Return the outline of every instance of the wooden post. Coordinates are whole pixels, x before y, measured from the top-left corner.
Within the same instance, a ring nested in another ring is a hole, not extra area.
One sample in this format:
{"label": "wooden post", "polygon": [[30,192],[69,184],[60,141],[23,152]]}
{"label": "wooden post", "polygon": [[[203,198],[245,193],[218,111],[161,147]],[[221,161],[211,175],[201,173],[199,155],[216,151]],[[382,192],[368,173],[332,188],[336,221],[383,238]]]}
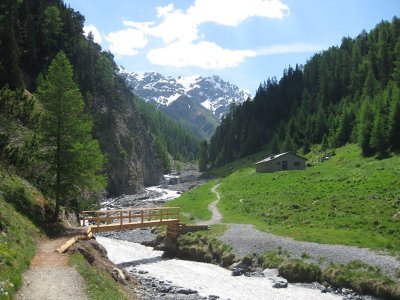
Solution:
{"label": "wooden post", "polygon": [[141,224],[143,224],[144,220],[144,213],[142,209],[141,211]]}
{"label": "wooden post", "polygon": [[110,218],[109,220],[110,214],[109,216],[109,212],[107,209],[107,222],[105,223],[110,224]]}
{"label": "wooden post", "polygon": [[129,210],[129,223],[131,223],[131,210]]}
{"label": "wooden post", "polygon": [[82,227],[85,227],[85,212],[82,212]]}
{"label": "wooden post", "polygon": [[163,218],[163,208],[161,208],[160,211],[160,222],[162,222]]}
{"label": "wooden post", "polygon": [[97,213],[97,221],[96,219],[97,226],[97,230],[99,227],[99,222],[100,224],[99,217],[99,211],[95,212]]}
{"label": "wooden post", "polygon": [[123,220],[123,213],[124,212],[120,211],[120,225],[122,228]]}

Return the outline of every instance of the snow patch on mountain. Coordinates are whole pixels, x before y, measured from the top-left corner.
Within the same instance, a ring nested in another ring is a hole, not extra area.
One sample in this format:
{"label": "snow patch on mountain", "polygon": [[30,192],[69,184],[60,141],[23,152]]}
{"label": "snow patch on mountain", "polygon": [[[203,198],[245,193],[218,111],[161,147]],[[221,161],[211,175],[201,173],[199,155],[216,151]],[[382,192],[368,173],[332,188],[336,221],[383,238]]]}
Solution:
{"label": "snow patch on mountain", "polygon": [[226,81],[215,75],[211,77],[190,76],[174,78],[170,76],[166,77],[156,72],[137,73],[128,71],[120,66],[120,74],[125,77],[128,84],[134,93],[143,99],[164,106],[168,106],[181,96],[186,96],[192,99],[210,111],[220,119],[228,112],[229,108],[232,103],[242,103],[250,97],[250,93]]}

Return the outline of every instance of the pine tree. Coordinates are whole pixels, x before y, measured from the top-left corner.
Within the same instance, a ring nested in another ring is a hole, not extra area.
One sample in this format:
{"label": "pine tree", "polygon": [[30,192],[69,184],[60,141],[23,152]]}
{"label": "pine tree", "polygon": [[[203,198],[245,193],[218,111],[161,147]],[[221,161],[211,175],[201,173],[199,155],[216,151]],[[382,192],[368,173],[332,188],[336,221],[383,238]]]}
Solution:
{"label": "pine tree", "polygon": [[371,132],[370,147],[381,155],[385,153],[385,152],[388,148],[388,138],[386,132],[386,125],[384,116],[380,113],[379,113],[375,115]]}
{"label": "pine tree", "polygon": [[351,131],[352,133],[354,115],[351,109],[349,109],[345,108],[339,120],[339,125],[336,136],[336,145],[338,146],[342,146],[346,144],[346,143],[350,141]]}
{"label": "pine tree", "polygon": [[296,146],[293,139],[290,135],[288,132],[285,138],[283,149],[283,151],[287,152],[288,151],[295,153],[296,153]]}
{"label": "pine tree", "polygon": [[400,90],[399,86],[395,85],[393,89],[391,97],[392,97],[388,124],[388,138],[391,146],[391,150],[399,152],[400,150]]}
{"label": "pine tree", "polygon": [[161,138],[157,136],[154,140],[154,146],[159,160],[160,160],[162,168],[163,168],[163,173],[166,174],[170,172],[171,170],[171,165],[167,150],[164,144],[161,140]]}
{"label": "pine tree", "polygon": [[371,133],[373,125],[373,120],[374,116],[373,111],[370,104],[370,100],[368,98],[363,101],[360,111],[359,115],[358,130],[359,130],[358,137],[361,148],[364,156],[372,155],[373,151],[370,145]]}
{"label": "pine tree", "polygon": [[200,143],[199,156],[199,169],[202,173],[203,172],[207,170],[208,160],[208,144],[206,140],[205,140]]}
{"label": "pine tree", "polygon": [[279,139],[277,135],[278,134],[275,134],[272,139],[270,143],[270,150],[272,154],[276,154],[280,153],[279,143]]}
{"label": "pine tree", "polygon": [[98,142],[91,137],[92,121],[83,113],[84,103],[78,87],[73,81],[73,72],[72,67],[64,53],[60,52],[52,62],[48,70],[48,75],[46,79],[38,88],[38,96],[44,107],[44,111],[41,124],[43,139],[47,146],[45,157],[50,165],[50,170],[56,179],[52,183],[52,187],[55,193],[56,203],[53,221],[57,220],[61,204],[65,203],[82,190],[99,191],[105,187],[105,177],[100,173],[103,167],[104,158],[100,150]]}
{"label": "pine tree", "polygon": [[324,151],[324,155],[326,155],[327,150],[329,147],[329,143],[328,138],[326,134],[324,134],[322,139],[321,146],[321,150]]}

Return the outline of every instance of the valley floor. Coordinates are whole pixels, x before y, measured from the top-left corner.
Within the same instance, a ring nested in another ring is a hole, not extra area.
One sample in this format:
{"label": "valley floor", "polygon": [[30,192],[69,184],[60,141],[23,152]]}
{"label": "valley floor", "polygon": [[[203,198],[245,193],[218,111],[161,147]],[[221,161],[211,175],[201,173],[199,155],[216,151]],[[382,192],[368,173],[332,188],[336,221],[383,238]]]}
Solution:
{"label": "valley floor", "polygon": [[[297,241],[290,238],[279,236],[258,230],[253,225],[245,224],[228,224],[228,230],[219,238],[224,242],[232,246],[234,254],[239,257],[242,257],[249,253],[260,253],[280,249],[280,248],[290,253],[291,257],[300,258],[307,256],[311,262],[322,262],[325,267],[331,262],[338,263],[347,263],[354,260],[359,260],[369,265],[379,267],[383,273],[395,277],[396,272],[400,269],[400,261],[394,257],[386,254],[375,252],[365,248],[360,248],[352,246],[322,244],[310,242]],[[220,196],[217,190],[220,184],[216,184],[211,190],[216,196],[217,200],[213,202],[208,206],[213,216],[209,221],[201,222],[198,224],[208,224],[208,225],[221,223],[221,214],[218,209],[217,204],[220,199]]]}
{"label": "valley floor", "polygon": [[229,224],[229,229],[219,238],[224,242],[232,246],[235,255],[241,257],[249,253],[261,253],[269,251],[276,250],[280,248],[290,253],[291,257],[298,258],[311,257],[307,259],[314,262],[322,262],[325,267],[331,262],[338,263],[347,263],[351,261],[358,260],[373,266],[379,267],[383,273],[394,277],[397,271],[400,267],[400,261],[394,257],[389,255],[377,253],[368,249],[351,246],[322,244],[309,242],[297,241],[290,238],[280,236],[260,231],[255,228],[251,225],[243,224]]}

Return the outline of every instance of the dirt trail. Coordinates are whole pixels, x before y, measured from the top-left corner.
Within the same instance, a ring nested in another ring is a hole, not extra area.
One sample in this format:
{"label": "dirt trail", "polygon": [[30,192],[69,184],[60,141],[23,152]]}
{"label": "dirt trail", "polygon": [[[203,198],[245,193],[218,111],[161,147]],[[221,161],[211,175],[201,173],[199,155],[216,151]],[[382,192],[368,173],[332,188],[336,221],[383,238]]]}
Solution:
{"label": "dirt trail", "polygon": [[219,203],[220,197],[220,196],[218,192],[216,191],[217,189],[220,185],[220,183],[215,185],[211,188],[211,191],[215,194],[217,199],[209,204],[208,206],[208,210],[211,211],[212,215],[212,218],[210,219],[211,220],[198,222],[199,225],[209,225],[220,224],[222,221],[222,216],[217,206],[218,201]]}
{"label": "dirt trail", "polygon": [[55,252],[56,248],[65,243],[68,238],[62,238],[51,240],[45,239],[38,242],[37,253],[31,262],[31,267],[24,275],[24,284],[14,299],[21,300],[51,300],[64,300],[71,299],[77,300],[88,299],[85,292],[83,280],[78,272],[73,268],[67,265],[68,259],[68,255]]}
{"label": "dirt trail", "polygon": [[[261,231],[248,224],[224,224],[228,226],[228,230],[219,238],[224,242],[232,246],[234,254],[240,257],[253,252],[261,253],[267,251],[275,250],[281,248],[290,252],[292,257],[301,258],[305,253],[313,257],[309,260],[316,262],[323,260],[327,266],[330,262],[343,263],[347,263],[353,260],[359,260],[367,264],[379,267],[383,273],[394,277],[397,270],[400,269],[400,260],[392,256],[385,253],[378,253],[365,248],[360,248],[352,246],[338,245],[330,245],[293,240],[293,239]],[[212,219],[197,224],[205,225],[222,224],[222,216],[218,209],[217,204],[220,198],[217,188],[221,185],[218,184],[212,187],[211,191],[216,194],[217,200],[211,203],[208,208],[212,213]]]}

